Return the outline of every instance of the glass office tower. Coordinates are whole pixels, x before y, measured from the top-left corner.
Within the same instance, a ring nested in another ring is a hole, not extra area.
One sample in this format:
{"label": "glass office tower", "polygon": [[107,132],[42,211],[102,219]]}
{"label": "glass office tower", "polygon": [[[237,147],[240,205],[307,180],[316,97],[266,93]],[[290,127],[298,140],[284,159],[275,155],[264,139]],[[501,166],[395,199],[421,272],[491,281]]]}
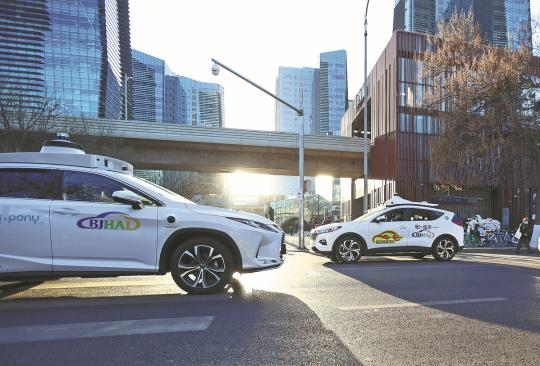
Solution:
{"label": "glass office tower", "polygon": [[213,127],[223,127],[224,119],[224,92],[223,87],[218,84],[201,82],[182,76],[165,75],[165,122],[189,125],[199,125]]}
{"label": "glass office tower", "polygon": [[50,21],[46,0],[7,0],[0,3],[0,103],[6,105],[20,101],[30,107],[40,100],[45,93],[45,83],[43,63],[44,55],[44,40],[45,34],[50,28]]}
{"label": "glass office tower", "polygon": [[326,52],[320,54],[319,89],[319,112],[318,110],[319,120],[315,122],[319,127],[319,133],[324,134],[340,135],[341,119],[346,111],[348,102],[347,62],[347,55],[345,50],[337,50],[339,51]]}
{"label": "glass office tower", "polygon": [[[60,0],[47,0],[50,19],[50,31],[46,32],[45,43],[45,70],[47,93],[59,100],[68,114],[105,118],[124,118],[124,104],[125,75],[131,76],[131,53],[129,19],[129,2],[121,0],[88,0],[82,1]],[[128,106],[132,105],[130,100]],[[130,118],[132,113],[128,112]]]}
{"label": "glass office tower", "polygon": [[133,119],[143,121],[160,122],[164,121],[165,78],[165,61],[139,51],[133,49],[132,54],[132,63],[133,77],[132,81],[133,109]]}
{"label": "glass office tower", "polygon": [[[303,109],[304,113],[304,132],[307,134],[314,134],[319,133],[313,127],[312,119],[313,105],[312,98],[314,89],[317,88],[315,77],[316,69],[306,67],[302,68],[280,67],[276,87],[278,96],[292,105]],[[281,103],[276,102],[276,115],[275,130],[282,132],[293,132],[295,133],[299,131],[300,118],[294,110]]]}
{"label": "glass office tower", "polygon": [[393,29],[415,32],[435,34],[437,30],[437,23],[441,20],[448,20],[454,11],[465,11],[472,10],[476,21],[479,23],[482,34],[488,42],[500,47],[508,47],[515,50],[521,45],[531,48],[532,42],[530,0],[397,0],[394,10],[394,20]]}

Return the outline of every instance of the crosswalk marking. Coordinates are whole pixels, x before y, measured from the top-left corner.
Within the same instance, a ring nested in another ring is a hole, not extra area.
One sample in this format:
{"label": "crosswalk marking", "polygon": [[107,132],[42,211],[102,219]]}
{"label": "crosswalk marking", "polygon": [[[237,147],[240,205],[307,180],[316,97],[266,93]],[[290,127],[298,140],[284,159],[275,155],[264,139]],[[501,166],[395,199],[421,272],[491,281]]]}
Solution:
{"label": "crosswalk marking", "polygon": [[396,308],[411,307],[426,306],[447,305],[458,304],[479,303],[486,302],[507,301],[508,299],[500,297],[494,298],[485,298],[471,299],[449,300],[438,301],[422,302],[403,302],[383,304],[352,306],[338,307],[338,309],[343,311],[360,310],[385,309],[386,308]]}
{"label": "crosswalk marking", "polygon": [[0,343],[13,343],[54,340],[85,338],[150,334],[180,332],[203,331],[207,329],[214,319],[214,316],[199,316],[197,317],[167,318],[161,319],[125,320],[117,321],[82,323],[61,324],[26,326],[0,327]]}

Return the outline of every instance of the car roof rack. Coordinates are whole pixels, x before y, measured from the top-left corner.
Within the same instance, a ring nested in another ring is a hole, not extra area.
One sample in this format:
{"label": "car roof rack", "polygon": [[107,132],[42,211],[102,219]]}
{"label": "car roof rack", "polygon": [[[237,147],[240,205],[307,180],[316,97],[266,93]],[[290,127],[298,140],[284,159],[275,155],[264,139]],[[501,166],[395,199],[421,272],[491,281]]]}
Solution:
{"label": "car roof rack", "polygon": [[1,153],[0,154],[0,163],[15,163],[38,164],[62,165],[98,169],[118,172],[126,174],[133,175],[133,165],[121,160],[104,156],[85,153],[81,146],[69,141],[69,136],[66,134],[58,134],[56,139],[49,141],[45,141],[40,152]]}
{"label": "car roof rack", "polygon": [[385,207],[401,206],[406,205],[422,206],[429,207],[436,207],[439,205],[437,204],[429,203],[425,201],[419,202],[411,201],[404,199],[398,195],[394,195],[391,199],[388,200],[384,203]]}

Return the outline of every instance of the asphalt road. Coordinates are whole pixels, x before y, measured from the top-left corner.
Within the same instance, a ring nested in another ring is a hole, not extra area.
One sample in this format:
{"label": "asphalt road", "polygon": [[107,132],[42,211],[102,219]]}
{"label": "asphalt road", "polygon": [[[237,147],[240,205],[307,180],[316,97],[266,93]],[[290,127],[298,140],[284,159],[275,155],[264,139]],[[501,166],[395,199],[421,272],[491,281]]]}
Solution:
{"label": "asphalt road", "polygon": [[283,268],[241,276],[228,292],[209,296],[191,296],[183,294],[168,276],[127,277],[100,279],[66,279],[38,284],[0,284],[0,365],[352,365],[356,364],[375,365],[540,365],[540,256],[475,253],[462,254],[450,263],[440,263],[431,259],[417,260],[404,257],[382,257],[365,259],[354,265],[333,264],[326,258],[303,252],[290,250]]}

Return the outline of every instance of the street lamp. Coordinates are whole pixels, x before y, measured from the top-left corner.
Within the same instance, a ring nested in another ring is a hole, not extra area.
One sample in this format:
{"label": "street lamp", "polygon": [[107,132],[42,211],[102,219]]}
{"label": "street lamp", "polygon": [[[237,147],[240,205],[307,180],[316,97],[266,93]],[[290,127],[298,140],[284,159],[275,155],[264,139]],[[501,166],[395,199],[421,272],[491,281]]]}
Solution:
{"label": "street lamp", "polygon": [[129,74],[125,73],[125,77],[124,94],[124,104],[125,120],[128,120],[128,80],[133,79],[133,77],[127,75]]}
{"label": "street lamp", "polygon": [[305,248],[304,241],[304,165],[304,121],[303,117],[304,113],[303,109],[295,107],[249,79],[213,58],[211,60],[213,64],[211,69],[214,76],[219,75],[220,67],[222,67],[233,74],[265,93],[296,112],[300,120],[299,147],[299,185],[300,189],[299,194],[299,246],[301,249]]}
{"label": "street lamp", "polygon": [[368,210],[368,147],[366,141],[368,134],[368,125],[367,121],[368,115],[367,107],[368,109],[367,94],[368,90],[367,89],[367,48],[367,16],[369,4],[369,0],[367,0],[366,8],[365,12],[364,31],[365,48],[364,53],[364,86],[363,90],[364,98],[364,160],[364,186],[363,209],[364,215]]}

